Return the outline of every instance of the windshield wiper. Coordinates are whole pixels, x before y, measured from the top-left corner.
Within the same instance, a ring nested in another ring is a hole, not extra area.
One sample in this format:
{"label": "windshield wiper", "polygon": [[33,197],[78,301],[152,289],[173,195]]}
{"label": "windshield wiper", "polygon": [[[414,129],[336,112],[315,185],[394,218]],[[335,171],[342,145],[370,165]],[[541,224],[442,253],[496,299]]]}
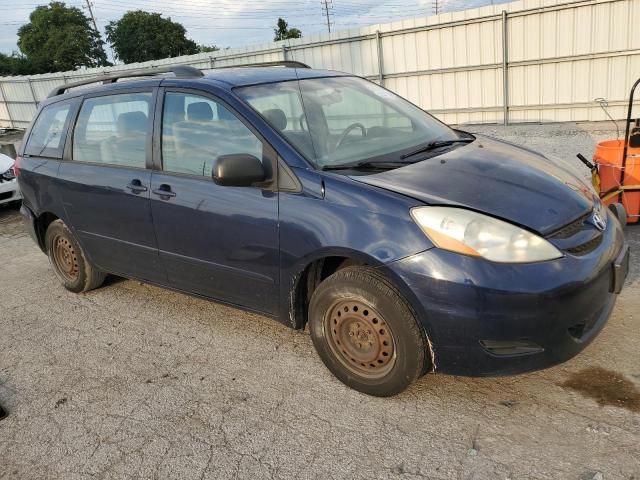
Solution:
{"label": "windshield wiper", "polygon": [[[411,164],[417,161],[360,161],[362,162],[334,165],[326,165],[321,168],[323,170],[337,170],[360,169],[380,169],[380,170],[397,168]],[[473,142],[476,138],[457,138],[459,139],[454,139],[438,141],[433,141],[415,150],[400,156],[400,159],[403,160],[409,157],[438,148],[458,143],[468,143]]]}
{"label": "windshield wiper", "polygon": [[411,164],[416,162],[384,161],[379,162],[373,161],[362,161],[356,163],[333,165],[326,165],[321,168],[323,171],[332,170],[366,169],[381,169],[381,170],[397,168]]}
{"label": "windshield wiper", "polygon": [[456,139],[437,141],[433,141],[415,150],[402,155],[400,158],[403,159],[425,152],[438,148],[451,145],[457,143],[469,143],[474,141],[474,138],[460,138]]}

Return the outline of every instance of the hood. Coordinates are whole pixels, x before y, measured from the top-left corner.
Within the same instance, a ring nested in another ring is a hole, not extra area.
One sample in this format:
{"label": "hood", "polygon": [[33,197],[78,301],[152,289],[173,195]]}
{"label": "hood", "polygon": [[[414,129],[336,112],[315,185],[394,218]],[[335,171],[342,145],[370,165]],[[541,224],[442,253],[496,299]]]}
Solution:
{"label": "hood", "polygon": [[475,141],[442,154],[408,166],[371,175],[351,176],[352,179],[406,195],[431,205],[448,205],[464,207],[491,215],[524,227],[544,235],[560,228],[590,211],[596,198],[595,193],[567,169],[555,164],[540,154],[505,142],[478,135]]}
{"label": "hood", "polygon": [[12,167],[14,163],[14,159],[6,155],[2,154],[0,154],[0,174],[2,174]]}

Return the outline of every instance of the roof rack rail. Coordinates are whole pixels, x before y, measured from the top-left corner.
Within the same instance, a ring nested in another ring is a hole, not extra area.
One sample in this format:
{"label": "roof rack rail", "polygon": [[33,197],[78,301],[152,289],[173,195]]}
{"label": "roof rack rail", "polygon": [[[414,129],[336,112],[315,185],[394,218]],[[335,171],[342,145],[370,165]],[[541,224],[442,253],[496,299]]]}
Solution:
{"label": "roof rack rail", "polygon": [[216,67],[214,65],[213,70],[218,69],[236,68],[253,67],[259,67],[280,66],[292,68],[301,68],[310,69],[310,66],[302,62],[291,60],[283,60],[279,61],[275,61],[244,64],[231,65]]}
{"label": "roof rack rail", "polygon": [[49,93],[48,98],[63,94],[69,89],[89,84],[102,82],[103,84],[114,83],[123,78],[128,78],[150,76],[165,73],[173,73],[178,78],[198,78],[204,76],[201,70],[191,66],[185,65],[176,65],[178,66],[154,67],[143,69],[137,69],[102,75],[65,84],[55,88]]}
{"label": "roof rack rail", "polygon": [[[103,84],[116,83],[119,79],[149,76],[166,73],[173,73],[178,78],[198,78],[204,76],[201,70],[191,66],[185,65],[178,65],[176,66],[154,67],[143,69],[136,69],[98,76],[65,84],[55,88],[49,93],[48,98],[53,97],[64,93],[71,88],[102,82]],[[307,69],[312,68],[308,65],[299,61],[289,60],[277,61],[246,64],[231,65],[211,68],[213,70],[231,68],[258,67],[280,66],[292,68],[303,68]]]}

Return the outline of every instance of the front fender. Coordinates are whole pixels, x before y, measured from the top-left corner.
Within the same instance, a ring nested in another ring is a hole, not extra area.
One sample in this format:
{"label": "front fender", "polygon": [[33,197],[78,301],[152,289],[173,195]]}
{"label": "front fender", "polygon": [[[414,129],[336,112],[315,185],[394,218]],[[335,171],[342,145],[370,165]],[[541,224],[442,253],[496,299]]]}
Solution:
{"label": "front fender", "polygon": [[432,244],[411,218],[409,210],[420,202],[376,187],[368,186],[339,175],[325,175],[320,172],[296,169],[296,173],[303,186],[302,193],[279,192],[280,223],[280,317],[282,322],[295,327],[302,323],[291,317],[292,294],[306,267],[320,259],[330,257],[344,257],[377,267],[432,248]]}

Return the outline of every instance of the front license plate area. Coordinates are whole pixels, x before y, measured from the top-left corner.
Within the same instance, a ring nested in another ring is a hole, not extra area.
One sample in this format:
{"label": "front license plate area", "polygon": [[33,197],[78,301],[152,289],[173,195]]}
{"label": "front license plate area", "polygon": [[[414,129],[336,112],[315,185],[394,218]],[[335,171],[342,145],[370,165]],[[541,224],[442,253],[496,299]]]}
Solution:
{"label": "front license plate area", "polygon": [[611,292],[616,294],[620,293],[622,289],[629,270],[630,255],[628,246],[626,244],[612,265],[612,279]]}

